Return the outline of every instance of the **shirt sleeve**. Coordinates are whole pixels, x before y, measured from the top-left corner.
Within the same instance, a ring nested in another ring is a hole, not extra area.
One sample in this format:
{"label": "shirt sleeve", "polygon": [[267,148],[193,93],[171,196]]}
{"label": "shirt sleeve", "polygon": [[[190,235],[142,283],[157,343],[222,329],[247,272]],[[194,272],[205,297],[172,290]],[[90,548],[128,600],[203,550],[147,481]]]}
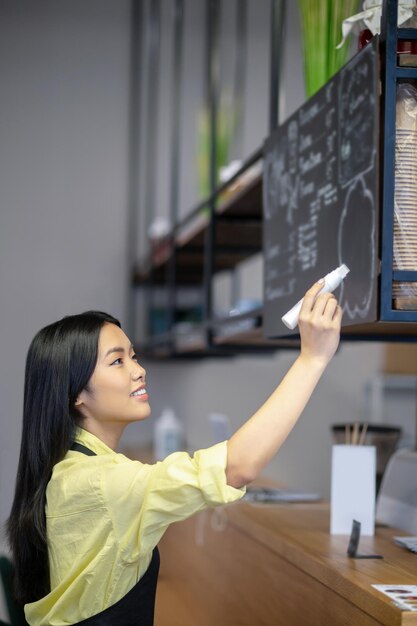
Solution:
{"label": "shirt sleeve", "polygon": [[122,556],[127,562],[131,562],[149,553],[158,542],[170,524],[187,518],[197,512],[207,508],[236,501],[244,495],[245,488],[237,489],[227,485],[225,470],[227,462],[227,441],[208,448],[197,451],[192,458],[187,452],[173,453],[164,460],[153,465],[145,465],[119,455],[123,460],[106,470],[102,486],[106,501],[119,542]]}

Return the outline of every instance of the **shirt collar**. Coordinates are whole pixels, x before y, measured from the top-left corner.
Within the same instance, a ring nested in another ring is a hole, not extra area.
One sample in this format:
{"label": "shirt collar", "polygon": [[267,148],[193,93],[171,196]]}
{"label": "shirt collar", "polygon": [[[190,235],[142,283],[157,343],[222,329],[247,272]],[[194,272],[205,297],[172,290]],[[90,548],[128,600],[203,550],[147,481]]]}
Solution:
{"label": "shirt collar", "polygon": [[80,427],[77,427],[74,438],[75,441],[85,446],[91,450],[98,455],[107,454],[115,454],[114,450],[108,446],[100,439],[88,431]]}

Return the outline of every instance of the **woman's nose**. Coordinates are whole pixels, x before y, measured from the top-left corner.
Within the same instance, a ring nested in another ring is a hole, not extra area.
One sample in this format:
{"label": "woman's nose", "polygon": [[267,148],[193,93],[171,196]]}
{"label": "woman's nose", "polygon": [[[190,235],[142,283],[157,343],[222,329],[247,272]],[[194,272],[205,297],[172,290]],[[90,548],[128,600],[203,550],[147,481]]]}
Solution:
{"label": "woman's nose", "polygon": [[144,379],[146,375],[146,371],[138,362],[134,362],[134,366],[132,372],[132,376],[133,380],[138,380],[142,377]]}

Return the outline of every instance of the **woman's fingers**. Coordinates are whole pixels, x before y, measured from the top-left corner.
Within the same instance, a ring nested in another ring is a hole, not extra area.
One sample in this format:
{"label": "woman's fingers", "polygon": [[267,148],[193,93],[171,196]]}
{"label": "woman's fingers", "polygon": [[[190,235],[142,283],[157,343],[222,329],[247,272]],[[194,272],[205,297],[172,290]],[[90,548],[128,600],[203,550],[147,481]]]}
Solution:
{"label": "woman's fingers", "polygon": [[318,296],[314,302],[311,310],[301,310],[299,318],[299,323],[312,325],[317,327],[331,325],[333,321],[339,319],[338,315],[336,319],[336,313],[339,307],[337,299],[331,293],[327,293]]}
{"label": "woman's fingers", "polygon": [[310,289],[308,290],[304,296],[302,305],[301,312],[308,313],[312,311],[315,301],[318,295],[322,289],[324,285],[324,280],[321,278],[319,282],[314,283]]}
{"label": "woman's fingers", "polygon": [[324,315],[330,319],[334,318],[338,303],[335,297],[332,293],[326,293],[322,294],[320,293],[324,285],[323,279],[320,279],[320,281],[316,282],[306,293],[304,297],[300,315],[305,320],[314,316],[314,319],[317,320]]}
{"label": "woman's fingers", "polygon": [[323,316],[326,316],[326,318],[332,319],[334,315],[338,303],[334,295],[330,293],[326,293],[318,296],[313,306],[312,314],[316,320]]}

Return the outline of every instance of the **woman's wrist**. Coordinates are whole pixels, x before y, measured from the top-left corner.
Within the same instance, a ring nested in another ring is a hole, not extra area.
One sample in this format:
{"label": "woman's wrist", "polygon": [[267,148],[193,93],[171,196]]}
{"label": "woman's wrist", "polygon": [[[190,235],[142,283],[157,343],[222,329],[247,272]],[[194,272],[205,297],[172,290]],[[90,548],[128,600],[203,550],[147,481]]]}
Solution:
{"label": "woman's wrist", "polygon": [[315,372],[320,375],[324,372],[332,357],[325,355],[317,355],[309,354],[303,351],[302,350],[297,360],[297,361],[310,372]]}

